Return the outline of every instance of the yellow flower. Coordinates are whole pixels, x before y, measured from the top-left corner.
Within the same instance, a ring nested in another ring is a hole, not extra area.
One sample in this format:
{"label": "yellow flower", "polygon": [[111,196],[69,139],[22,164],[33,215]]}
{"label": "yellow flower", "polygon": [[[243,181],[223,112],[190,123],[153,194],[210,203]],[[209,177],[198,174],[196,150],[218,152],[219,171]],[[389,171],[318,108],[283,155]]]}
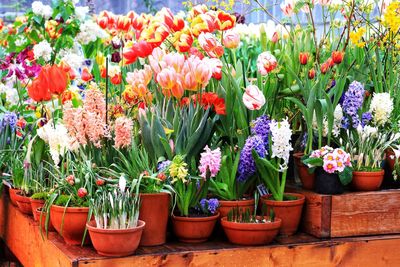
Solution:
{"label": "yellow flower", "polygon": [[100,66],[104,65],[105,63],[105,56],[100,52],[98,52],[95,59],[96,59],[96,63]]}
{"label": "yellow flower", "polygon": [[365,42],[362,39],[363,35],[365,34],[366,30],[365,28],[360,28],[356,31],[354,31],[350,33],[350,39],[352,43],[358,47],[363,47],[365,46]]}
{"label": "yellow flower", "polygon": [[185,162],[184,161],[182,156],[178,155],[176,156],[175,156],[169,168],[169,172],[171,177],[173,178],[172,183],[176,182],[176,181],[180,180],[184,183],[187,182],[186,178],[188,175],[187,163]]}
{"label": "yellow flower", "polygon": [[383,24],[390,29],[391,32],[396,33],[399,31],[400,27],[400,2],[398,1],[393,1],[393,2],[389,4],[384,15],[384,17]]}

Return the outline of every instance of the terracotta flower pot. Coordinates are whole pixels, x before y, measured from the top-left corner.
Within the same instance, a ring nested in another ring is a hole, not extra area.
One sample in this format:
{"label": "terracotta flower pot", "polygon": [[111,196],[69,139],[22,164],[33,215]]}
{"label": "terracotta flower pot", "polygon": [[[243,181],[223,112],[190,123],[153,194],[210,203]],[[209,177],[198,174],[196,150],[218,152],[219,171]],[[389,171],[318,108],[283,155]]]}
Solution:
{"label": "terracotta flower pot", "polygon": [[21,191],[20,189],[10,188],[9,189],[9,195],[11,203],[15,206],[17,206],[17,202],[16,201],[17,196],[16,194]]}
{"label": "terracotta flower pot", "polygon": [[102,229],[96,228],[96,224],[95,221],[92,221],[87,224],[87,228],[94,247],[98,254],[106,256],[117,257],[127,256],[132,254],[135,252],[139,245],[143,230],[146,224],[144,221],[138,220],[138,226],[134,228],[128,229],[112,230],[114,229]]}
{"label": "terracotta flower pot", "polygon": [[298,197],[296,200],[291,200],[279,201],[273,200],[271,195],[262,197],[262,201],[266,204],[267,208],[267,215],[271,207],[274,211],[276,216],[282,220],[282,224],[280,230],[280,234],[289,236],[294,234],[297,230],[301,217],[303,205],[305,201],[305,196],[301,194],[295,193],[285,193],[286,196]]}
{"label": "terracotta flower pot", "polygon": [[33,214],[30,199],[30,197],[25,196],[21,195],[21,191],[16,193],[16,199],[17,205],[20,211],[24,214],[31,215]]}
{"label": "terracotta flower pot", "polygon": [[161,245],[166,242],[166,236],[169,213],[170,195],[167,193],[156,193],[154,194],[140,194],[141,201],[141,205],[139,215],[139,219],[145,222],[146,226],[143,231],[142,237],[140,243],[141,246],[152,246]]}
{"label": "terracotta flower pot", "polygon": [[220,213],[220,217],[222,218],[227,216],[230,210],[237,207],[240,209],[244,210],[249,209],[251,214],[252,213],[254,212],[255,199],[245,199],[243,200],[228,201],[226,200],[219,200],[219,205],[220,205],[218,210]]}
{"label": "terracotta flower pot", "polygon": [[[45,232],[45,224],[47,213],[41,211],[41,207],[39,208],[37,208],[34,212],[34,217],[35,215],[37,219],[38,217],[38,220],[37,220],[42,228],[42,231]],[[50,232],[54,232],[55,230],[51,222],[51,220],[49,220],[48,227],[48,231]]]}
{"label": "terracotta flower pot", "polygon": [[173,231],[180,241],[188,243],[198,243],[205,242],[209,238],[220,215],[219,212],[214,215],[207,217],[184,217],[172,215],[172,221]]}
{"label": "terracotta flower pot", "polygon": [[[66,243],[70,245],[80,245],[82,241],[86,225],[89,209],[88,207],[67,207],[66,209],[62,206],[52,205],[50,209],[50,217],[52,224],[57,232],[61,235]],[[87,235],[85,242],[85,244],[89,243],[89,239]],[[65,209],[65,215],[63,214]]]}
{"label": "terracotta flower pot", "polygon": [[360,191],[370,191],[379,190],[380,187],[382,183],[384,176],[384,170],[382,169],[383,170],[370,172],[353,171],[352,185],[355,190]]}
{"label": "terracotta flower pot", "polygon": [[299,177],[302,183],[302,187],[307,190],[312,190],[314,189],[315,177],[316,177],[315,173],[309,173],[309,168],[303,163],[302,163],[301,159],[304,155],[304,153],[300,152],[298,152],[293,155],[295,163],[297,167]]}
{"label": "terracotta flower pot", "polygon": [[33,216],[35,221],[38,221],[38,219],[36,211],[37,209],[43,207],[43,206],[45,202],[44,200],[40,199],[34,199],[30,198],[32,213],[33,211]]}
{"label": "terracotta flower pot", "polygon": [[[231,243],[242,245],[262,245],[271,243],[278,233],[281,226],[282,220],[276,217],[274,222],[262,223],[243,223],[231,222],[227,221],[227,217],[223,217],[221,220],[221,224],[223,228],[226,235]],[[256,218],[261,219],[261,215]]]}

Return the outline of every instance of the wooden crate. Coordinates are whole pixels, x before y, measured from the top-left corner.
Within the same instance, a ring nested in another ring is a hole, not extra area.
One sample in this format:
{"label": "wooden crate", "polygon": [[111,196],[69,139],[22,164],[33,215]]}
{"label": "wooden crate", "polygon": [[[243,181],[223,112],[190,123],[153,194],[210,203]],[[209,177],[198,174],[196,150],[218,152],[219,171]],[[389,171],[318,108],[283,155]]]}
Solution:
{"label": "wooden crate", "polygon": [[324,195],[309,191],[299,189],[294,190],[305,195],[306,199],[302,220],[302,230],[305,232],[321,238],[328,237],[343,237],[367,235],[375,235],[400,233],[400,190],[396,189],[370,192],[351,192],[340,195]]}
{"label": "wooden crate", "polygon": [[278,237],[274,243],[268,246],[246,247],[233,245],[222,239],[215,238],[207,242],[199,244],[186,244],[171,240],[165,245],[153,247],[139,247],[135,255],[121,258],[110,258],[97,255],[93,248],[89,246],[83,247],[66,245],[60,236],[55,233],[50,233],[48,239],[42,239],[37,223],[33,221],[32,217],[21,214],[15,207],[10,204],[4,193],[0,200],[0,235],[10,249],[23,265],[27,267],[33,266],[72,267],[83,266],[87,267],[96,266],[104,267],[153,266],[253,266],[302,266],[306,267],[319,266],[360,266],[367,267],[400,266],[400,255],[397,251],[400,240],[400,235],[391,235],[349,238],[336,238],[328,240],[320,240],[308,234],[300,233],[291,237]]}

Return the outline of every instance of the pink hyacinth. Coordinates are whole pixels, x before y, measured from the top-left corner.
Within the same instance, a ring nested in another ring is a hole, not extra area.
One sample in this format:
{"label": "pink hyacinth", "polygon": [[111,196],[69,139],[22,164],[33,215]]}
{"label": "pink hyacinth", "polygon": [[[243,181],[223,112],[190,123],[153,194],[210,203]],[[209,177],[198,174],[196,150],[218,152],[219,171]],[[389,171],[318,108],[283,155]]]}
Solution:
{"label": "pink hyacinth", "polygon": [[133,121],[126,117],[120,117],[116,119],[114,127],[115,135],[114,142],[115,140],[115,145],[114,145],[117,149],[127,147],[131,145],[131,144]]}
{"label": "pink hyacinth", "polygon": [[205,152],[201,153],[200,163],[199,167],[200,175],[202,178],[206,179],[208,172],[210,175],[210,177],[215,177],[219,171],[220,170],[221,162],[221,153],[220,148],[214,149],[216,150],[211,150],[207,145],[204,149]]}

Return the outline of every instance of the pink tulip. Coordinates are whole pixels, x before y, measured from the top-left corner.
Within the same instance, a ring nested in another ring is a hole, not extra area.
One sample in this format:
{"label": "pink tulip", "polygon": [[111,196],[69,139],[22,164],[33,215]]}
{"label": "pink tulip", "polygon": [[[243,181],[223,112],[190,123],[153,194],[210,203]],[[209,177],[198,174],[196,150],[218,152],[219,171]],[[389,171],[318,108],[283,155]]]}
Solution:
{"label": "pink tulip", "polygon": [[237,48],[240,42],[240,37],[238,33],[234,31],[230,30],[229,30],[225,32],[223,38],[223,43],[226,48],[233,49]]}
{"label": "pink tulip", "polygon": [[250,85],[246,87],[245,92],[243,95],[243,102],[248,109],[251,110],[259,110],[265,104],[266,100],[264,95],[263,94],[256,85]]}
{"label": "pink tulip", "polygon": [[172,95],[177,98],[179,99],[183,96],[184,90],[182,84],[182,75],[176,72],[174,68],[170,67],[166,67],[158,74],[156,79],[162,88],[165,95],[169,96]]}
{"label": "pink tulip", "polygon": [[293,0],[285,0],[284,2],[280,4],[280,7],[282,11],[285,16],[289,16],[289,17],[293,15],[294,14],[294,10],[295,4]]}
{"label": "pink tulip", "polygon": [[258,57],[257,62],[258,71],[264,76],[271,72],[272,71],[276,68],[278,63],[276,59],[269,51],[261,53]]}
{"label": "pink tulip", "polygon": [[223,46],[219,43],[214,35],[210,33],[201,33],[198,38],[198,41],[201,48],[206,52],[208,56],[215,58],[219,58],[220,57],[224,54],[224,50]]}
{"label": "pink tulip", "polygon": [[202,60],[207,62],[206,63],[210,68],[212,72],[212,77],[218,80],[220,80],[222,77],[222,70],[223,64],[221,60],[216,58],[210,58]]}
{"label": "pink tulip", "polygon": [[166,66],[169,66],[174,68],[178,74],[182,70],[184,66],[185,58],[183,54],[179,53],[170,53],[164,56],[163,60],[166,64]]}

